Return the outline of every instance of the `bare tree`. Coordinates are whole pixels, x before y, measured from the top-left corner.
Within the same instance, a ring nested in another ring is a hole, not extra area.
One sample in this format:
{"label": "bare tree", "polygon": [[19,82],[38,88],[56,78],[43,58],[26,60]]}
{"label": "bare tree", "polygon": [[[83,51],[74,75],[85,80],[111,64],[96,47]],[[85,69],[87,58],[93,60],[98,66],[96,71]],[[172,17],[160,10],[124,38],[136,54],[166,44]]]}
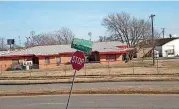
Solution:
{"label": "bare tree", "polygon": [[99,40],[100,42],[104,42],[105,40],[105,36],[99,36]]}
{"label": "bare tree", "polygon": [[7,45],[5,43],[5,39],[0,37],[0,51],[5,50],[7,50]]}
{"label": "bare tree", "polygon": [[99,36],[99,40],[97,40],[101,42],[108,41],[118,41],[112,36],[107,36],[109,37],[103,36]]}
{"label": "bare tree", "polygon": [[121,12],[122,13],[111,14],[107,16],[103,19],[102,25],[107,28],[108,32],[110,32],[110,33],[114,40],[118,40],[122,42],[127,44],[129,48],[130,47],[135,48],[141,40],[148,39],[152,38],[151,37],[151,23],[142,19],[140,19],[130,15],[129,13]]}
{"label": "bare tree", "polygon": [[53,33],[43,33],[36,35],[30,36],[32,37],[27,37],[27,42],[25,44],[26,47],[30,47],[40,45],[50,45],[63,44],[67,44],[71,43],[71,42],[74,37],[74,33],[73,35],[72,31],[67,28],[62,28],[58,31]]}
{"label": "bare tree", "polygon": [[57,38],[60,44],[70,44],[75,35],[73,33],[70,29],[66,28],[62,27],[64,28],[62,28],[58,31],[57,32],[56,38]]}
{"label": "bare tree", "polygon": [[56,43],[57,42],[54,37],[50,34],[38,34],[40,35],[35,35],[31,37],[28,38],[26,43],[25,44],[26,47],[30,47],[40,45],[52,45]]}

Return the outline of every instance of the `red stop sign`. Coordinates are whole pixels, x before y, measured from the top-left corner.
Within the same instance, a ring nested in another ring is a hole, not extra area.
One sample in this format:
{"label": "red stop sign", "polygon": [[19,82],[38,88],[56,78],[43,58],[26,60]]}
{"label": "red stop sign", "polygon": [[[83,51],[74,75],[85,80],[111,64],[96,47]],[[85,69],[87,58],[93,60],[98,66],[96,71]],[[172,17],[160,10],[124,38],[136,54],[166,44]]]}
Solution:
{"label": "red stop sign", "polygon": [[76,51],[72,56],[71,61],[73,69],[78,70],[79,70],[84,67],[85,59],[84,53],[80,51]]}

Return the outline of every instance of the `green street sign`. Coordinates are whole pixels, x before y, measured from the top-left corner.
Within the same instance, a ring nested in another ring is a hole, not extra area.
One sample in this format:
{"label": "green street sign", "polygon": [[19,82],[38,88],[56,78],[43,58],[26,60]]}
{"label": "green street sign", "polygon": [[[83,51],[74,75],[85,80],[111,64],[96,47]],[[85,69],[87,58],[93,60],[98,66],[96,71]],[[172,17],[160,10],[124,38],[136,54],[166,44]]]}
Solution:
{"label": "green street sign", "polygon": [[91,52],[92,48],[92,43],[93,45],[92,41],[82,39],[74,38],[71,44],[71,48],[73,48],[84,52],[88,54]]}

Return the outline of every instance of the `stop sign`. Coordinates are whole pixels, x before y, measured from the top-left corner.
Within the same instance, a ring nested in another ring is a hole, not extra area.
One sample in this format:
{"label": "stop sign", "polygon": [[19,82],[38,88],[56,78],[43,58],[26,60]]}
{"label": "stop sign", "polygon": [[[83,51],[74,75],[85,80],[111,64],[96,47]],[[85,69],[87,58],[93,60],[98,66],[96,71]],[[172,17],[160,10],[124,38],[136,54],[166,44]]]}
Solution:
{"label": "stop sign", "polygon": [[72,68],[76,70],[79,70],[84,67],[85,59],[84,53],[80,51],[76,51],[72,56],[71,60]]}

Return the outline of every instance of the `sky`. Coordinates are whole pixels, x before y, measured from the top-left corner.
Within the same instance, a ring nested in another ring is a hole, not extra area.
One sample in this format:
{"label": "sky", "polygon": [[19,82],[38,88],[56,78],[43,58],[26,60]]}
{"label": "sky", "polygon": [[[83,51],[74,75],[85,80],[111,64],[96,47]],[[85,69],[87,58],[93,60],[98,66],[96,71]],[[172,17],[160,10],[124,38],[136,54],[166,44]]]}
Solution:
{"label": "sky", "polygon": [[29,2],[25,1],[13,2],[4,2],[0,1],[0,36],[6,39],[10,38],[14,38],[17,44],[19,41],[18,36],[20,36],[21,41],[22,45],[26,40],[26,36],[30,36],[30,31],[34,30],[36,34],[42,33],[46,33],[56,31],[63,27],[69,28],[74,33],[77,38],[89,39],[88,32],[92,32],[92,40],[97,40],[99,36],[106,36],[107,34],[106,28],[101,25],[103,18],[109,14],[122,12],[122,11],[130,13],[133,16],[147,20],[149,20],[149,16],[152,14],[156,14],[154,21],[154,28],[161,32],[161,28],[166,28],[165,31],[166,37],[169,34],[174,34],[179,36],[179,11],[178,9],[179,5],[179,1],[172,2],[160,1],[159,2],[155,1],[144,1],[146,2],[138,1],[113,1],[115,2],[107,1],[98,1],[100,2],[94,1],[78,1],[80,2],[73,1],[61,2],[63,1],[49,2],[41,2],[33,1]]}

